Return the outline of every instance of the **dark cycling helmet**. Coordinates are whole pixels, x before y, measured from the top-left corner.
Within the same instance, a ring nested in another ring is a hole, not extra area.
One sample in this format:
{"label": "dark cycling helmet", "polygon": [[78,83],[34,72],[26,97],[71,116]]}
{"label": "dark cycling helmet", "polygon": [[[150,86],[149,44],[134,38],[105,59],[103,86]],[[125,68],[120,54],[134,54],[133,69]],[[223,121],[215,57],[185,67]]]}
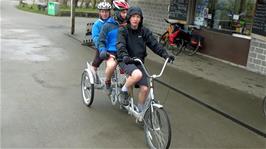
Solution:
{"label": "dark cycling helmet", "polygon": [[124,10],[128,10],[129,6],[127,2],[124,0],[114,0],[113,3],[114,12],[114,16],[115,20],[117,20],[119,23],[120,24],[125,22],[125,19],[122,18],[120,14],[120,12]]}
{"label": "dark cycling helmet", "polygon": [[114,0],[113,3],[114,10],[120,10],[118,11],[127,10],[129,7],[128,3],[124,0]]}
{"label": "dark cycling helmet", "polygon": [[101,2],[97,5],[97,7],[100,11],[101,10],[108,10],[112,9],[112,7],[110,3],[105,1]]}

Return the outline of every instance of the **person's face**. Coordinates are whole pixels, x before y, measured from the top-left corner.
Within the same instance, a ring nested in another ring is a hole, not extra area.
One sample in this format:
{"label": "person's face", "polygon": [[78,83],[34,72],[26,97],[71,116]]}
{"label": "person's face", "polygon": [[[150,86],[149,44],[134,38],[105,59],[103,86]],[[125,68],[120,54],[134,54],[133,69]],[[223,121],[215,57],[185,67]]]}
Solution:
{"label": "person's face", "polygon": [[100,10],[99,13],[101,18],[103,19],[107,19],[110,15],[110,10]]}
{"label": "person's face", "polygon": [[120,12],[120,16],[124,19],[126,19],[127,11],[128,10],[123,10],[121,11]]}
{"label": "person's face", "polygon": [[130,23],[133,28],[137,28],[141,20],[141,16],[137,14],[135,14],[131,16],[130,19]]}

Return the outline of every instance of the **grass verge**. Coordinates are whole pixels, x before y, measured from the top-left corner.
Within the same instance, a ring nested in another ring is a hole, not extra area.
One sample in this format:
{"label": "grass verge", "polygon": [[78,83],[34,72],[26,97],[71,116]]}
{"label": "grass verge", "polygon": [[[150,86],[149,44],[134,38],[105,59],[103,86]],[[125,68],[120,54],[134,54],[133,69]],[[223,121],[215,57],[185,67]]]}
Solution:
{"label": "grass verge", "polygon": [[[30,12],[35,13],[47,15],[47,8],[44,10],[42,10],[38,9],[37,5],[33,5],[25,4],[23,5],[17,5],[16,7],[21,10]],[[98,11],[97,9],[87,8],[75,8],[75,12],[78,13],[97,13]],[[66,7],[62,6],[61,8],[60,6],[60,12],[61,12],[64,13],[69,12],[70,14],[70,7]],[[59,12],[59,17],[60,15],[60,14]]]}

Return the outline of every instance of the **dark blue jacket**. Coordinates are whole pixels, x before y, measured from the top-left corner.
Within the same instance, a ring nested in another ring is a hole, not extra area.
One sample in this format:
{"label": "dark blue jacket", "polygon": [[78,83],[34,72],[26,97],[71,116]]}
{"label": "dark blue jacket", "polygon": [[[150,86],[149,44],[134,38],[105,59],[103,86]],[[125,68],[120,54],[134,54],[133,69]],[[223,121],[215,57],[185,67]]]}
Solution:
{"label": "dark blue jacket", "polygon": [[117,51],[116,45],[117,39],[119,26],[118,22],[112,17],[110,17],[107,21],[102,28],[99,39],[99,50],[100,52],[105,50],[106,51],[114,53],[118,52]]}

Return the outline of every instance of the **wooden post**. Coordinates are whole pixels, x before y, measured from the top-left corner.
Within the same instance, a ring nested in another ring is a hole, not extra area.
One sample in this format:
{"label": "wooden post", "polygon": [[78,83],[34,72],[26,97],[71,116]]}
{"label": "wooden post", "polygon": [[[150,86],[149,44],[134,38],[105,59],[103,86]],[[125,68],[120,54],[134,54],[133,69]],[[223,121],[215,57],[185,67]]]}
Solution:
{"label": "wooden post", "polygon": [[70,14],[71,18],[71,34],[73,35],[75,31],[75,9],[74,0],[71,0],[71,16]]}

